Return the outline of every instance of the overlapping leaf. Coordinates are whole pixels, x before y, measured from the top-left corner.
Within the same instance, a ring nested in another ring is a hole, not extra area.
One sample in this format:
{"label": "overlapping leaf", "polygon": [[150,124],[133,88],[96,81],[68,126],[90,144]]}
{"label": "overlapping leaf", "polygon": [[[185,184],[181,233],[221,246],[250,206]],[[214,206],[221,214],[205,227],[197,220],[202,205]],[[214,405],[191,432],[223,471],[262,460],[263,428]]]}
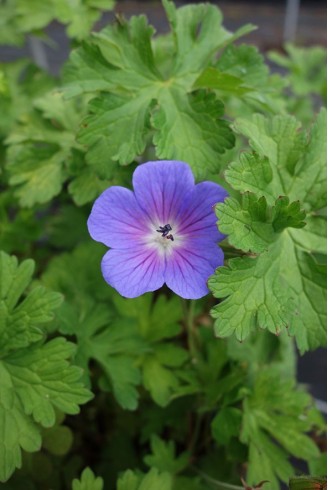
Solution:
{"label": "overlapping leaf", "polygon": [[[166,299],[161,295],[152,306],[152,297],[150,293],[134,300],[126,300],[117,296],[114,300],[120,314],[135,319],[138,330],[148,349],[140,360],[143,383],[156,403],[161,406],[167,406],[174,395],[182,396],[187,394],[181,386],[183,382],[183,366],[189,358],[187,351],[180,346],[166,341],[178,335],[181,331],[181,327],[178,323],[182,315],[181,304],[177,298]],[[192,388],[186,386],[187,392]]]}
{"label": "overlapping leaf", "polygon": [[1,360],[0,419],[1,445],[0,480],[7,480],[16,467],[21,467],[21,449],[31,452],[40,449],[41,441],[39,426],[50,427],[55,424],[55,407],[65,413],[76,414],[79,410],[79,405],[90,399],[90,392],[84,388],[80,381],[82,373],[80,369],[70,365],[69,361],[75,350],[75,346],[61,337],[43,344],[43,333],[41,327],[52,319],[54,310],[61,302],[61,296],[42,287],[34,288],[24,299],[20,299],[31,280],[34,266],[33,261],[27,260],[18,265],[16,258],[0,252],[0,298]]}
{"label": "overlapping leaf", "polygon": [[85,121],[79,134],[79,141],[87,146],[87,158],[90,163],[106,159],[109,166],[113,160],[126,165],[141,154],[152,135],[151,125],[155,130],[154,141],[158,158],[186,159],[199,179],[210,171],[214,172],[220,168],[220,155],[234,144],[234,138],[226,122],[222,118],[222,104],[213,96],[193,91],[193,83],[199,74],[213,58],[218,49],[251,30],[252,26],[246,26],[233,36],[222,27],[222,17],[220,11],[213,5],[188,6],[176,9],[170,1],[163,1],[172,29],[172,43],[173,59],[169,73],[163,74],[153,54],[152,43],[153,30],[142,16],[133,18],[128,22],[120,19],[117,23],[92,36],[91,42],[74,52],[66,69],[66,96],[102,91],[103,95],[90,103],[90,114]]}
{"label": "overlapping leaf", "polygon": [[139,472],[134,472],[130,470],[126,471],[119,479],[117,483],[117,490],[151,490],[155,489],[162,490],[173,490],[173,483],[172,478],[170,474],[166,472],[159,472],[157,469],[153,468],[145,475]]}
{"label": "overlapping leaf", "polygon": [[[215,296],[226,299],[212,311],[216,321],[216,333],[224,337],[234,332],[241,341],[258,325],[278,334],[282,328],[288,327],[291,334],[295,335],[300,350],[313,349],[325,343],[324,298],[325,271],[315,253],[325,253],[325,226],[320,211],[325,202],[325,112],[321,111],[308,139],[304,133],[299,131],[299,124],[291,116],[276,116],[271,120],[255,114],[251,121],[236,120],[235,128],[247,136],[256,154],[242,154],[239,162],[233,163],[226,172],[227,181],[240,191],[255,193],[251,199],[246,194],[241,204],[230,200],[218,208],[218,215],[222,222],[222,230],[231,231],[231,244],[245,251],[262,252],[258,257],[245,257],[231,260],[228,267],[218,269],[217,275],[211,278],[210,286]],[[269,225],[264,214],[265,200],[272,206],[272,225]],[[304,206],[307,213],[305,220],[306,226],[301,228],[304,216],[299,209]],[[279,198],[275,205],[277,196],[287,195],[290,200],[301,201],[288,205],[288,198]]]}
{"label": "overlapping leaf", "polygon": [[[309,395],[300,391],[296,391],[293,381],[281,379],[274,370],[267,369],[258,374],[253,391],[244,401],[241,440],[249,446],[249,459],[247,481],[253,484],[265,479],[269,480],[272,489],[280,489],[279,480],[286,482],[294,474],[294,470],[288,460],[289,454],[301,459],[308,460],[319,456],[319,450],[313,441],[306,433],[312,426],[311,417],[307,416],[311,401]],[[293,396],[289,396],[292,390]]]}
{"label": "overlapping leaf", "polygon": [[277,199],[274,206],[269,207],[264,196],[258,199],[254,193],[246,192],[242,197],[241,203],[232,198],[225,199],[225,203],[216,205],[216,212],[219,218],[220,230],[224,233],[229,236],[229,242],[233,245],[245,251],[251,251],[257,253],[265,251],[275,240],[279,238],[282,230],[288,227],[297,228],[302,228],[307,224],[303,221],[306,213],[300,209],[299,201],[289,204],[289,199],[285,197],[281,197]]}
{"label": "overlapping leaf", "polygon": [[140,382],[140,372],[136,365],[136,359],[145,350],[145,346],[137,330],[136,325],[117,316],[111,301],[111,291],[101,277],[99,263],[103,248],[94,244],[78,247],[73,254],[65,254],[54,259],[43,277],[43,282],[63,292],[67,299],[58,312],[60,329],[64,333],[76,336],[77,342],[76,363],[83,367],[85,371],[85,380],[90,386],[92,374],[89,367],[90,360],[94,360],[101,367],[104,377],[101,382],[104,390],[112,390],[116,399],[121,406],[128,409],[135,409],[137,405],[138,395],[136,387]]}
{"label": "overlapping leaf", "polygon": [[9,175],[9,183],[16,189],[15,194],[21,206],[26,207],[31,207],[37,203],[47,202],[60,193],[63,187],[64,182],[71,179],[68,189],[76,204],[81,205],[95,198],[108,184],[109,173],[101,164],[95,165],[93,169],[88,168],[85,161],[83,149],[75,140],[76,129],[85,111],[85,104],[83,100],[73,101],[65,101],[59,91],[55,90],[34,100],[33,107],[18,113],[19,124],[16,124],[6,142],[9,146],[7,153],[7,167]]}
{"label": "overlapping leaf", "polygon": [[236,118],[236,114],[246,113],[250,111],[254,112],[254,108],[271,112],[280,112],[283,106],[283,101],[280,96],[281,90],[284,84],[277,75],[270,76],[268,68],[264,61],[263,57],[254,46],[242,44],[243,45],[228,45],[217,61],[210,66],[204,69],[193,85],[196,88],[203,88],[215,90],[217,94],[227,102],[228,115],[233,114]]}
{"label": "overlapping leaf", "polygon": [[77,0],[73,5],[63,0],[49,0],[46,5],[42,0],[35,0],[27,3],[23,0],[11,0],[0,6],[0,18],[3,19],[2,34],[0,38],[3,44],[22,44],[25,34],[44,28],[51,22],[55,20],[67,25],[67,34],[71,37],[81,40],[87,36],[91,28],[101,15],[101,10],[112,10],[114,3],[112,0]]}

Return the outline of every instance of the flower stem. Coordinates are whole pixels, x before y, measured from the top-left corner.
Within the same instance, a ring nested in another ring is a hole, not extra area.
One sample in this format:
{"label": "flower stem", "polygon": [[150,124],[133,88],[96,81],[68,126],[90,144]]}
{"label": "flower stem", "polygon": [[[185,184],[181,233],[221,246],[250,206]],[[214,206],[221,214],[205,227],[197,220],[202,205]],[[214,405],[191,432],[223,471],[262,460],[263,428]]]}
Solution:
{"label": "flower stem", "polygon": [[192,358],[194,360],[198,357],[197,340],[194,325],[195,300],[190,300],[185,302],[185,318],[187,330],[188,346],[189,351]]}

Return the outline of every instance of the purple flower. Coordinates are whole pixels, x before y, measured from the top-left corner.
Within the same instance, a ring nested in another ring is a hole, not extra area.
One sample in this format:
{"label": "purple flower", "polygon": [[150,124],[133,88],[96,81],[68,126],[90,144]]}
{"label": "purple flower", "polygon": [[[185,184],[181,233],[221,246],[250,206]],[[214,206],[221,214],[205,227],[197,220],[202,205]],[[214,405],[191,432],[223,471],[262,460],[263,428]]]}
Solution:
{"label": "purple flower", "polygon": [[193,174],[187,164],[179,161],[158,161],[143,164],[137,167],[133,175],[134,192],[123,187],[113,186],[104,191],[95,202],[88,220],[89,233],[94,240],[101,242],[110,248],[103,258],[101,266],[104,279],[124,297],[132,298],[157,289],[166,283],[169,288],[181,297],[188,299],[196,299],[208,294],[207,280],[217,267],[223,264],[223,253],[216,243],[225,237],[217,230],[214,204],[223,201],[227,194],[226,190],[212,182],[203,182],[195,185]]}

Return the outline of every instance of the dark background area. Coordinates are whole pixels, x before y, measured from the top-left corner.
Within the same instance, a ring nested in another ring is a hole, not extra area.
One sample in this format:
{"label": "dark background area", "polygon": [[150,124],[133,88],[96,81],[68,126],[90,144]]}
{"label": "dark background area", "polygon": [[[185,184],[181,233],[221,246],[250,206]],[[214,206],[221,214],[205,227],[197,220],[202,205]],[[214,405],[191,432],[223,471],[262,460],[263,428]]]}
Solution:
{"label": "dark background area", "polygon": [[[326,2],[319,0],[306,1],[290,0],[267,1],[259,0],[246,1],[238,0],[223,0],[210,3],[218,5],[223,14],[225,27],[232,31],[247,23],[257,24],[258,29],[244,38],[243,42],[254,44],[264,53],[269,50],[282,50],[284,41],[288,39],[295,42],[298,46],[326,45]],[[327,396],[327,376],[326,349],[319,349],[314,352],[308,353],[298,359],[298,377],[300,382],[306,384],[314,397],[319,400],[318,406],[322,411],[326,411],[325,401]],[[120,13],[127,17],[137,14],[145,14],[160,34],[168,31],[168,24],[160,1],[118,0],[114,12],[104,14],[101,20],[96,25],[94,29],[98,30],[114,19],[115,13]],[[46,31],[51,42],[44,41],[45,68],[57,76],[63,63],[67,59],[70,48],[70,42],[65,33],[65,27],[53,21]],[[0,62],[11,61],[25,56],[33,57],[33,40],[28,39],[24,46],[20,48],[5,46],[0,46]],[[189,3],[198,3],[193,1],[185,2],[180,1],[175,4],[179,6]]]}

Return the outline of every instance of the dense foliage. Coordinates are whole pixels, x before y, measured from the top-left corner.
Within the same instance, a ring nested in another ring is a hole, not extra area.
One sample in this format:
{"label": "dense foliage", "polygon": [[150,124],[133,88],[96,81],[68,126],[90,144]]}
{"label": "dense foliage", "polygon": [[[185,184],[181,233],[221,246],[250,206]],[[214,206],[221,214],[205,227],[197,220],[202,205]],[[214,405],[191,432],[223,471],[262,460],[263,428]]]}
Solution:
{"label": "dense foliage", "polygon": [[[325,460],[316,441],[325,430],[324,421],[304,387],[297,385],[295,374],[296,348],[302,353],[325,345],[325,166],[326,110],[322,108],[325,89],[324,50],[318,47],[302,49],[288,44],[285,55],[270,52],[270,59],[285,70],[283,75],[272,74],[259,50],[239,39],[255,28],[248,24],[232,34],[223,27],[220,9],[208,3],[177,8],[168,0],[162,1],[171,29],[167,35],[157,35],[144,16],[133,16],[129,21],[119,16],[101,32],[89,32],[102,10],[113,7],[107,0],[78,0],[73,9],[63,0],[52,0],[45,11],[43,1],[11,0],[0,6],[0,41],[6,44],[23,42],[26,35],[38,33],[53,19],[65,24],[74,46],[58,80],[25,59],[0,65],[0,187],[0,351],[0,480],[4,489],[143,490],[203,490],[219,488],[241,489],[240,476],[251,485],[267,479],[266,487],[275,490],[297,472],[290,457],[307,462],[309,472],[319,476],[325,472]],[[211,293],[198,301],[184,300],[165,288],[130,300],[122,297],[102,279],[99,263],[106,248],[92,241],[85,226],[94,199],[111,184],[131,187],[131,175],[138,164],[155,158],[187,161],[197,181],[212,180],[228,190],[230,197],[215,207],[220,231],[228,236],[223,243],[226,261],[208,281]]]}

